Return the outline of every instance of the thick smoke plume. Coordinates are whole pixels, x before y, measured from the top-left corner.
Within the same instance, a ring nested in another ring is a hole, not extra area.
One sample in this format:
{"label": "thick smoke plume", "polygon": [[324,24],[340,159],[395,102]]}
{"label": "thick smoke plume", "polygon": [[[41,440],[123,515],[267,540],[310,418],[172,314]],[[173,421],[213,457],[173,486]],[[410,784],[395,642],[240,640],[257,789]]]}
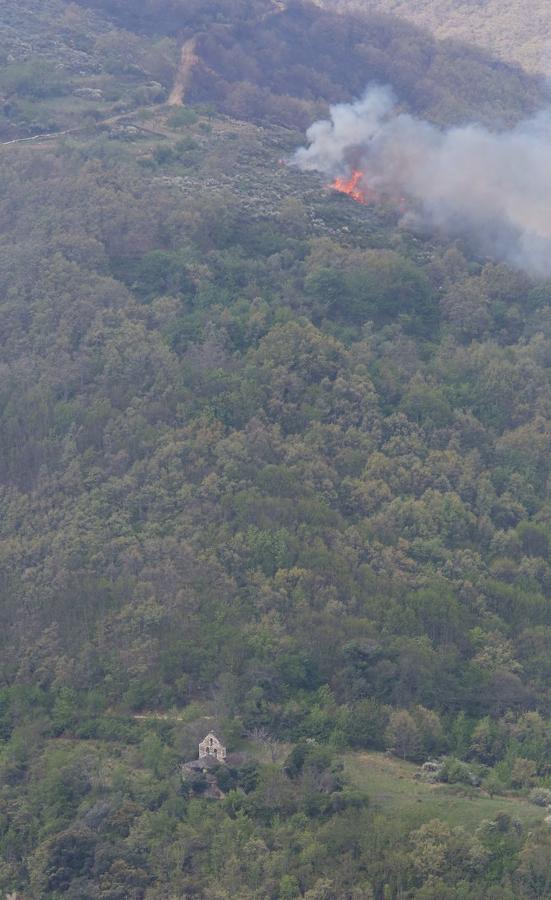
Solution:
{"label": "thick smoke plume", "polygon": [[543,112],[507,131],[494,132],[475,124],[445,130],[397,110],[394,95],[388,87],[369,87],[363,98],[352,104],[342,104],[331,107],[331,120],[315,122],[307,132],[308,146],[297,151],[294,161],[303,169],[318,170],[331,177],[345,176],[353,169],[361,169],[366,187],[395,200],[405,198],[418,221],[431,228],[441,228],[450,234],[466,236],[476,242],[481,252],[537,275],[551,277],[551,113]]}

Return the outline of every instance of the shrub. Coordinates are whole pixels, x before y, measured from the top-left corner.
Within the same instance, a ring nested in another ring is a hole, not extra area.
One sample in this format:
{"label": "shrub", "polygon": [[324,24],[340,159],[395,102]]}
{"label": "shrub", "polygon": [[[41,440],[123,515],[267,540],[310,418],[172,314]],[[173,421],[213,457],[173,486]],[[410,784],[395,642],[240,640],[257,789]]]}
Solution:
{"label": "shrub", "polygon": [[0,72],[0,88],[9,94],[15,94],[35,98],[41,98],[58,95],[65,92],[68,86],[62,75],[54,66],[43,60],[31,60],[13,63]]}
{"label": "shrub", "polygon": [[551,806],[551,790],[546,788],[536,787],[529,792],[528,798],[530,802],[538,806],[543,807]]}
{"label": "shrub", "polygon": [[462,784],[472,786],[480,786],[480,779],[467,764],[453,757],[448,757],[444,762],[439,774],[439,780],[449,784]]}
{"label": "shrub", "polygon": [[168,122],[169,126],[175,128],[192,125],[196,123],[198,119],[198,117],[194,110],[187,107],[181,107],[175,110],[169,115]]}

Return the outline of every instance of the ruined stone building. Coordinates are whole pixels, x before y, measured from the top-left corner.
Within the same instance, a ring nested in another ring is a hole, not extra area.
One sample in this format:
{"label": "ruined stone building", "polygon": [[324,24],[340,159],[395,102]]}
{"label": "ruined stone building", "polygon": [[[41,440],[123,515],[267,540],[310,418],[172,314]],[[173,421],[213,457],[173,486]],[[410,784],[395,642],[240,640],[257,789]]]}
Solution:
{"label": "ruined stone building", "polygon": [[214,733],[210,732],[199,744],[199,759],[209,756],[221,762],[225,762],[227,754],[226,749]]}

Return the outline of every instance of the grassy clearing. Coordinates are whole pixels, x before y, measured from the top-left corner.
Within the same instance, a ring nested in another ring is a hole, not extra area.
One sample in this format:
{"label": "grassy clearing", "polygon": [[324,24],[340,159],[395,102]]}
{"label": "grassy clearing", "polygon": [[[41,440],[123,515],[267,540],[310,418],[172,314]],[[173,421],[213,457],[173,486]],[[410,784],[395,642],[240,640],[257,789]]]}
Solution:
{"label": "grassy clearing", "polygon": [[379,753],[352,753],[345,756],[345,770],[351,782],[359,789],[368,793],[372,802],[387,814],[399,816],[402,820],[407,819],[412,825],[435,818],[441,819],[453,826],[460,825],[468,829],[476,828],[483,819],[494,819],[498,813],[503,812],[521,821],[525,827],[543,820],[546,811],[535,806],[523,798],[514,796],[492,797],[479,789],[472,789],[453,786],[427,784],[416,780],[414,776],[419,770],[416,765]]}

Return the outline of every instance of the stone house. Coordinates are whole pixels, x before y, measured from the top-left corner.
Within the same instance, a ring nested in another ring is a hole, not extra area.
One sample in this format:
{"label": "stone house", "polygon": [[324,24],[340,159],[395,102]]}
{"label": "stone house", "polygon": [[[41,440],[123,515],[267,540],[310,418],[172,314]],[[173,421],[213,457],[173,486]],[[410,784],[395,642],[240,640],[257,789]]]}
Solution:
{"label": "stone house", "polygon": [[193,760],[188,761],[182,764],[182,772],[201,772],[205,773],[221,764],[225,764],[229,759],[226,748],[214,733],[210,732],[206,736],[199,744],[199,751],[198,758]]}
{"label": "stone house", "polygon": [[226,748],[214,733],[210,732],[199,744],[199,759],[202,759],[206,757],[211,757],[220,762],[225,762],[227,754]]}
{"label": "stone house", "polygon": [[210,731],[199,745],[199,758],[182,763],[180,768],[182,779],[186,780],[198,774],[202,774],[206,780],[207,786],[202,795],[212,799],[223,799],[225,795],[217,784],[216,771],[220,766],[228,764],[235,767],[240,767],[250,762],[250,756],[246,753],[241,752],[228,754],[226,748],[214,733]]}

